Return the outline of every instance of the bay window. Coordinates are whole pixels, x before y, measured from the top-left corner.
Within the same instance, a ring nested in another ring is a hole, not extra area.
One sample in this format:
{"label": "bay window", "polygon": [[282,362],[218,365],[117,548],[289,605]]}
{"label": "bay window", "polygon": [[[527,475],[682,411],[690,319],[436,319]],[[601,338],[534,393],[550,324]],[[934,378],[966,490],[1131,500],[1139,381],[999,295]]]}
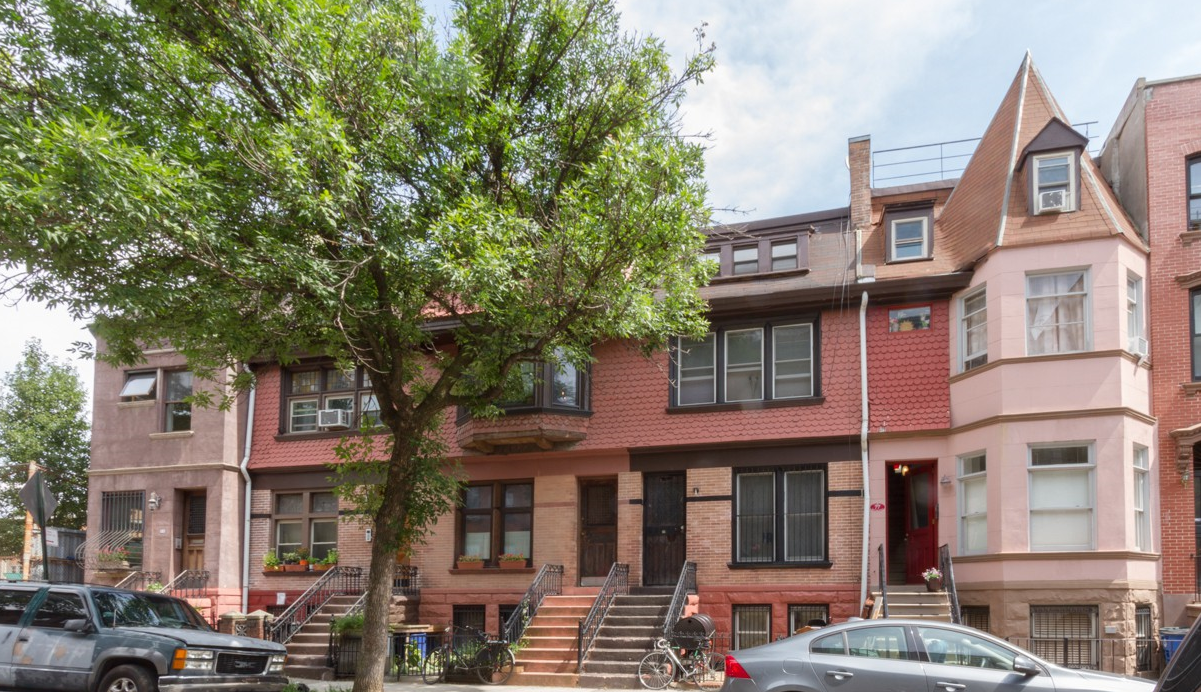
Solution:
{"label": "bay window", "polygon": [[1092,444],[1059,445],[1032,446],[1029,450],[1030,547],[1032,551],[1053,551],[1090,550],[1094,548],[1094,506],[1093,471],[1095,464]]}
{"label": "bay window", "polygon": [[1033,355],[1078,352],[1088,350],[1090,342],[1088,314],[1089,306],[1088,273],[1085,269],[1059,273],[1033,274],[1027,276],[1027,354]]}

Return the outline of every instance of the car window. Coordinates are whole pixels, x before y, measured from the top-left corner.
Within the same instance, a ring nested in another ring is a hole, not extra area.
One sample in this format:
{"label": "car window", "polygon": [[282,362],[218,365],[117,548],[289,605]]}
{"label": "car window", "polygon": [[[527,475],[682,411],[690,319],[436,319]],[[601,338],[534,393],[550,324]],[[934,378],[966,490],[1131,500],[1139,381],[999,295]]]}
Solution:
{"label": "car window", "polygon": [[1012,671],[1016,653],[991,641],[972,635],[957,631],[939,628],[918,627],[917,631],[929,662],[951,665]]}
{"label": "car window", "polygon": [[0,625],[17,625],[36,591],[27,589],[0,589]]}
{"label": "car window", "polygon": [[183,629],[209,629],[200,616],[186,603],[177,599],[162,595],[143,593],[109,592],[93,593],[93,600],[100,614],[102,624],[106,627],[142,627],[147,626]]}
{"label": "car window", "polygon": [[52,628],[62,628],[68,620],[77,619],[88,619],[88,613],[82,599],[78,594],[51,591],[35,612],[31,625],[35,627]]}
{"label": "car window", "polygon": [[844,640],[841,633],[838,633],[820,638],[814,641],[811,645],[811,653],[820,654],[844,655],[846,653]]}
{"label": "car window", "polygon": [[864,657],[894,659],[902,660],[910,658],[904,628],[900,626],[878,626],[876,627],[864,627],[846,631],[847,644],[850,655]]}

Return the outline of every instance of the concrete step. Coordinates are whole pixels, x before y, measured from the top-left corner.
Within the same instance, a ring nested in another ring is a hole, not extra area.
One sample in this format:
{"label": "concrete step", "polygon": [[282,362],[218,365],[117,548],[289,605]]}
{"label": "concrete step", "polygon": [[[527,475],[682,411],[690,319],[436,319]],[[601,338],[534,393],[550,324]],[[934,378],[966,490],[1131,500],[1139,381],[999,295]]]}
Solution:
{"label": "concrete step", "polygon": [[285,675],[290,678],[300,678],[310,680],[330,681],[334,679],[334,674],[332,669],[324,666],[302,666],[289,664],[285,666]]}
{"label": "concrete step", "polygon": [[557,687],[576,687],[579,677],[574,670],[562,673],[538,672],[523,670],[517,670],[507,683],[507,685]]}
{"label": "concrete step", "polygon": [[611,662],[638,663],[651,649],[649,644],[646,647],[638,648],[621,649],[617,648],[594,648],[590,651],[587,663],[598,662]]}

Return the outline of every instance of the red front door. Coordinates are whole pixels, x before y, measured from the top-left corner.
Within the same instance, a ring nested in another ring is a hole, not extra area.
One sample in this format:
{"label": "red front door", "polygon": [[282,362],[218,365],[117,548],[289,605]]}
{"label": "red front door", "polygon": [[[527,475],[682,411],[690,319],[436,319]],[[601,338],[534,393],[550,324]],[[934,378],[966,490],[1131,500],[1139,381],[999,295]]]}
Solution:
{"label": "red front door", "polygon": [[937,541],[937,523],[938,513],[936,468],[934,464],[910,464],[905,484],[906,496],[906,583],[923,583],[922,572],[929,567],[934,567],[938,564]]}

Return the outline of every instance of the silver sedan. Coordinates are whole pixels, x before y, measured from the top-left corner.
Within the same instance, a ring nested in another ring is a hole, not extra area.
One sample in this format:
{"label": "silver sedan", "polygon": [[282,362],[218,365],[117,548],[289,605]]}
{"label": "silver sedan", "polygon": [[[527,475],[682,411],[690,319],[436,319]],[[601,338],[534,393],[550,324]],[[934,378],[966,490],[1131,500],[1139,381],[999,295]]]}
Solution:
{"label": "silver sedan", "polygon": [[855,621],[812,630],[774,643],[734,652],[727,657],[723,692],[1150,692],[1156,687],[1154,681],[1091,671],[1070,669],[1041,660],[1030,653],[973,628],[939,622],[888,619]]}

